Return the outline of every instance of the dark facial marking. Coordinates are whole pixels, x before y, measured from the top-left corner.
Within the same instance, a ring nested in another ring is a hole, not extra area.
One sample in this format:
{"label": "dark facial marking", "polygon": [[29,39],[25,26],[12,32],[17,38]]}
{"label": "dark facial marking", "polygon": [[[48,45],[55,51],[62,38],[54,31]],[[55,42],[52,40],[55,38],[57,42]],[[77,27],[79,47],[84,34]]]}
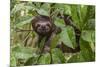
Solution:
{"label": "dark facial marking", "polygon": [[43,34],[44,35],[50,32],[51,30],[51,25],[49,21],[41,21],[37,22],[35,26],[37,33]]}

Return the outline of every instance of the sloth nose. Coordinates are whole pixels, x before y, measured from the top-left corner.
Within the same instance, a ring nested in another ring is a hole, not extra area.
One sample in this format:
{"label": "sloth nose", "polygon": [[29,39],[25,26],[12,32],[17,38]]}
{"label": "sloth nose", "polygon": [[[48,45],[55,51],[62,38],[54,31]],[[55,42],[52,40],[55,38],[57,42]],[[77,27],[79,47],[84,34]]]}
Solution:
{"label": "sloth nose", "polygon": [[45,26],[42,26],[42,29],[45,29]]}

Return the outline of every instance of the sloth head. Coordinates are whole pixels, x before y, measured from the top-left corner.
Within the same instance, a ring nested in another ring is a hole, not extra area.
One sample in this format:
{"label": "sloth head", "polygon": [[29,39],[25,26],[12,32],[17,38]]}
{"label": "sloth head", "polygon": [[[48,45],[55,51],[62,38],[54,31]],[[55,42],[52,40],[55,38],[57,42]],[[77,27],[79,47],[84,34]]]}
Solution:
{"label": "sloth head", "polygon": [[40,34],[44,34],[44,35],[49,33],[51,30],[51,25],[49,21],[41,21],[37,22],[35,26],[36,30],[36,32]]}
{"label": "sloth head", "polygon": [[45,16],[36,16],[38,17],[34,17],[36,18],[32,20],[32,26],[36,33],[43,35],[47,35],[48,34],[52,31],[53,23],[51,22],[49,17]]}

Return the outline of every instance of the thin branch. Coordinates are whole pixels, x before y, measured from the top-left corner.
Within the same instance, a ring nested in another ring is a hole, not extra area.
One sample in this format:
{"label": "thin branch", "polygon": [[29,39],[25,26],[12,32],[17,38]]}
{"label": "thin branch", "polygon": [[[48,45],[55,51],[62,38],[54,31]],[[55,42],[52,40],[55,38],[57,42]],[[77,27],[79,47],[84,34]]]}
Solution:
{"label": "thin branch", "polygon": [[25,30],[17,28],[17,29],[14,30],[17,32],[24,32],[35,31],[33,30]]}

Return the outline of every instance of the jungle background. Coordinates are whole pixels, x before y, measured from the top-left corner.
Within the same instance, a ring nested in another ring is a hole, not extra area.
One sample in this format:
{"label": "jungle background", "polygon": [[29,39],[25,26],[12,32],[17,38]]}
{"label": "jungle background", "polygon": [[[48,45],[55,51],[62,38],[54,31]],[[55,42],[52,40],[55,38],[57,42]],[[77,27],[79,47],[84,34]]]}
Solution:
{"label": "jungle background", "polygon": [[[54,22],[55,24],[63,29],[62,33],[61,33],[54,38],[51,45],[53,45],[51,49],[53,61],[54,64],[69,63],[86,62],[95,61],[95,6],[91,5],[81,5],[61,4],[57,4],[52,7],[49,6],[53,4],[51,3],[43,3],[41,6],[41,2],[27,2],[16,0],[11,0],[10,9],[10,65],[13,66],[17,66],[32,65],[36,63],[41,64],[50,64],[50,58],[51,58],[49,53],[43,54],[41,58],[40,58],[38,62],[36,62],[39,55],[37,52],[38,48],[34,47],[36,39],[37,41],[36,37],[37,37],[35,32],[33,31],[22,31],[25,30],[32,30],[31,21],[33,17],[39,14],[42,15],[50,16],[50,10],[53,9],[54,9],[53,13],[52,13],[54,20]],[[56,17],[56,16],[59,12],[62,13],[67,14],[71,16],[73,20],[75,25],[80,29],[82,33],[81,34],[80,41],[81,51],[77,53],[63,53],[58,49],[53,47],[60,41],[63,41],[66,45],[73,48],[76,46],[75,39],[75,34],[72,28],[68,26],[69,27],[65,27],[64,21],[63,20]],[[43,40],[41,44],[45,43],[43,42]]]}

